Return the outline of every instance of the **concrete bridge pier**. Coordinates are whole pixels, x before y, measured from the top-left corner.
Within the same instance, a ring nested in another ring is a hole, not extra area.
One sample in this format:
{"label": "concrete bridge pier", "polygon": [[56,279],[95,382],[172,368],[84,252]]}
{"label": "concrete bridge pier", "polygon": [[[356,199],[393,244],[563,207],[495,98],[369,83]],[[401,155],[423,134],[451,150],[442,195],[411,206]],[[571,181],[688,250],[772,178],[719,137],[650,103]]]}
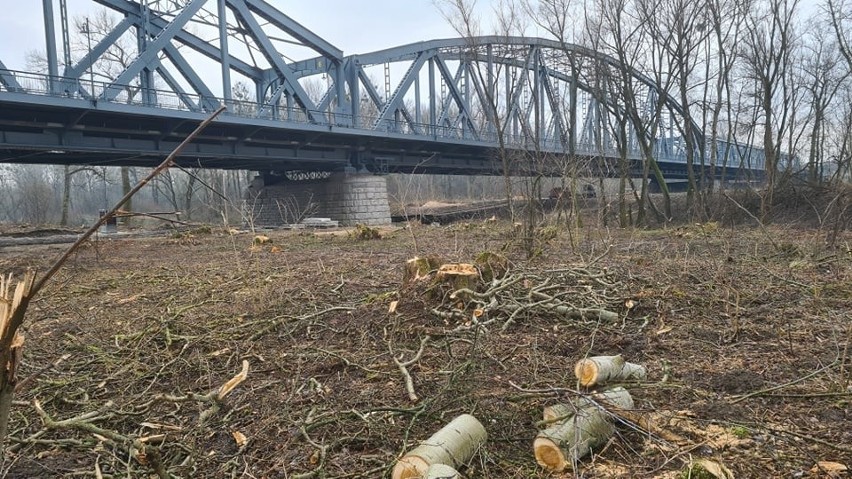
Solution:
{"label": "concrete bridge pier", "polygon": [[375,225],[389,224],[391,220],[386,177],[372,174],[365,169],[359,171],[351,167],[339,172],[263,172],[254,179],[244,198],[245,222],[251,222],[256,226],[276,226],[299,223],[306,218],[315,217],[331,218],[344,226],[352,226],[356,224]]}
{"label": "concrete bridge pier", "polygon": [[[676,179],[672,180],[668,180],[665,182],[668,188],[669,193],[677,193],[686,192],[688,189],[688,180],[684,179]],[[662,190],[658,181],[652,176],[649,180],[649,193],[661,193]]]}

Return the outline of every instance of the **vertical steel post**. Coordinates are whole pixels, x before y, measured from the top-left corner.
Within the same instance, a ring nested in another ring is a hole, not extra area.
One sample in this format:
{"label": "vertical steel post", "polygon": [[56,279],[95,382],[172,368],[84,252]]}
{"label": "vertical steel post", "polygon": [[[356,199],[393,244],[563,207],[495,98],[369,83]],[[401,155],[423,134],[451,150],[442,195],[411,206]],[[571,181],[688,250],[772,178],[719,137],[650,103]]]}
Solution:
{"label": "vertical steel post", "polygon": [[218,0],[218,10],[220,54],[223,96],[226,102],[232,100],[232,88],[230,74],[230,57],[228,43],[227,20],[227,10],[226,6],[227,0]]}
{"label": "vertical steel post", "polygon": [[[333,111],[337,114],[343,114],[345,111],[345,93],[346,95],[345,86],[346,83],[345,78],[345,72],[342,61],[335,60],[334,63],[333,74],[333,78],[335,89],[335,94],[336,98],[335,107]],[[344,118],[336,118],[335,122],[340,123]],[[350,121],[343,122],[348,125]]]}
{"label": "vertical steel post", "polygon": [[437,134],[437,124],[436,124],[438,112],[437,110],[435,75],[435,61],[433,57],[428,60],[429,69],[428,67],[429,79],[429,98],[430,116],[429,120],[430,124],[430,132],[433,136]]}
{"label": "vertical steel post", "polygon": [[[147,47],[150,33],[148,28],[150,25],[150,11],[146,1],[139,4],[142,11],[142,16],[140,24],[136,26],[137,40],[137,48],[140,55],[147,50]],[[154,92],[152,90],[154,86],[153,71],[146,66],[140,72],[139,76],[142,100],[144,105],[151,106],[156,104]],[[128,90],[128,102],[132,93]]]}
{"label": "vertical steel post", "polygon": [[487,132],[493,134],[496,130],[496,118],[498,107],[498,100],[496,96],[496,87],[494,75],[493,49],[493,45],[489,43],[486,48],[487,52],[487,82],[488,84],[486,88],[488,105],[483,106],[489,111],[486,120],[488,125]]}
{"label": "vertical steel post", "polygon": [[85,33],[87,38],[88,53],[87,56],[90,60],[89,66],[90,86],[90,95],[92,99],[95,99],[96,94],[95,94],[94,71],[94,63],[96,59],[92,56],[91,32],[90,21],[88,17],[86,17],[85,31],[81,33]]}
{"label": "vertical steel post", "polygon": [[568,131],[569,155],[573,157],[576,153],[577,137],[576,139],[577,117],[577,93],[578,89],[577,78],[578,73],[573,58],[571,64],[572,69],[570,86],[569,89],[569,120]]}
{"label": "vertical steel post", "polygon": [[504,122],[503,129],[504,134],[507,132],[511,135],[516,134],[514,116],[511,112],[513,95],[511,78],[514,74],[512,67],[507,64],[505,67],[505,82],[506,104],[506,112],[507,116]]}
{"label": "vertical steel post", "polygon": [[470,118],[463,112],[470,110],[470,63],[462,60],[461,66],[462,68],[462,75],[461,79],[463,83],[462,88],[462,98],[464,105],[464,110],[460,115],[465,117],[465,119],[462,123],[462,137],[467,138],[468,124],[473,120]]}
{"label": "vertical steel post", "polygon": [[421,103],[420,80],[420,75],[422,70],[417,72],[414,80],[415,98],[415,123],[419,125],[422,123]]}
{"label": "vertical steel post", "polygon": [[354,128],[358,128],[361,122],[360,119],[360,81],[358,73],[360,66],[353,60],[349,63],[348,68],[350,94],[351,116],[352,114],[351,126]]}
{"label": "vertical steel post", "polygon": [[533,66],[534,64],[533,79],[533,86],[532,97],[534,113],[533,130],[533,140],[537,150],[541,147],[541,104],[540,97],[542,97],[541,92],[541,73],[540,52],[537,48],[534,53]]}
{"label": "vertical steel post", "polygon": [[43,0],[43,15],[46,43],[46,48],[48,65],[49,83],[49,90],[52,94],[55,90],[56,77],[58,77],[58,65],[54,18],[53,5],[53,0]]}
{"label": "vertical steel post", "polygon": [[72,64],[70,43],[68,18],[67,9],[67,0],[60,0],[60,9],[63,49],[64,70],[66,71],[73,66]]}

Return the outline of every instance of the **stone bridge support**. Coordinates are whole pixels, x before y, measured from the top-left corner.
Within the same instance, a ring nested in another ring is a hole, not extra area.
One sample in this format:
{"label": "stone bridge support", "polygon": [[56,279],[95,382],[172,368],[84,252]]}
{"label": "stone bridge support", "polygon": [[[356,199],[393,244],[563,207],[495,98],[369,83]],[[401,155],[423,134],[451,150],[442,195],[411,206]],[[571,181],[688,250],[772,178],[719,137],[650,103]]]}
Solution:
{"label": "stone bridge support", "polygon": [[315,217],[331,218],[344,226],[352,226],[356,224],[373,225],[389,224],[391,221],[386,178],[365,171],[357,172],[349,167],[346,172],[322,173],[303,173],[293,176],[282,176],[263,174],[256,177],[250,186],[244,198],[246,221],[251,222],[256,226],[278,226],[298,223],[306,218]]}

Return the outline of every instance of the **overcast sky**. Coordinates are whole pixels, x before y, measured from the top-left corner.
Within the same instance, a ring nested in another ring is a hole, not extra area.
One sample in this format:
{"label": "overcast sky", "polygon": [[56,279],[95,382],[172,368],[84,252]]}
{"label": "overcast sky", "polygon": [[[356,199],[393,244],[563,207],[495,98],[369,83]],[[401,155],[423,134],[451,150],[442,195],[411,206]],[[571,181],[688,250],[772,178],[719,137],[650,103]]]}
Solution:
{"label": "overcast sky", "polygon": [[[268,0],[272,4],[292,18],[343,50],[345,54],[362,53],[417,41],[457,36],[431,0]],[[33,50],[45,51],[41,1],[35,0],[0,0],[0,59],[11,69],[24,69],[27,52]],[[91,0],[68,0],[70,16],[84,16],[101,7]],[[215,10],[215,0],[208,0],[210,10]],[[57,19],[59,15],[58,0],[54,0]],[[487,10],[490,2],[482,0],[483,10]],[[57,42],[61,38],[57,30]],[[61,62],[61,49],[58,54]]]}

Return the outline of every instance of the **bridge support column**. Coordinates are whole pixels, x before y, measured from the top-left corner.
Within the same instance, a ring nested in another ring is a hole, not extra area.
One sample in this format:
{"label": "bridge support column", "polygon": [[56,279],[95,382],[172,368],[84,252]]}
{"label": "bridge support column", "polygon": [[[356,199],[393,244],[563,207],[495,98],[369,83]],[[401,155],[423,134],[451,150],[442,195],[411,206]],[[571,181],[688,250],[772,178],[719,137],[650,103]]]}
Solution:
{"label": "bridge support column", "polygon": [[[365,171],[357,172],[351,171],[330,173],[328,177],[303,179],[281,179],[276,181],[270,176],[258,176],[252,183],[245,197],[246,218],[256,226],[278,226],[298,223],[308,217],[326,217],[339,222],[345,226],[352,226],[356,224],[375,225],[389,224],[391,221],[386,178]],[[318,175],[305,173],[309,177]]]}

